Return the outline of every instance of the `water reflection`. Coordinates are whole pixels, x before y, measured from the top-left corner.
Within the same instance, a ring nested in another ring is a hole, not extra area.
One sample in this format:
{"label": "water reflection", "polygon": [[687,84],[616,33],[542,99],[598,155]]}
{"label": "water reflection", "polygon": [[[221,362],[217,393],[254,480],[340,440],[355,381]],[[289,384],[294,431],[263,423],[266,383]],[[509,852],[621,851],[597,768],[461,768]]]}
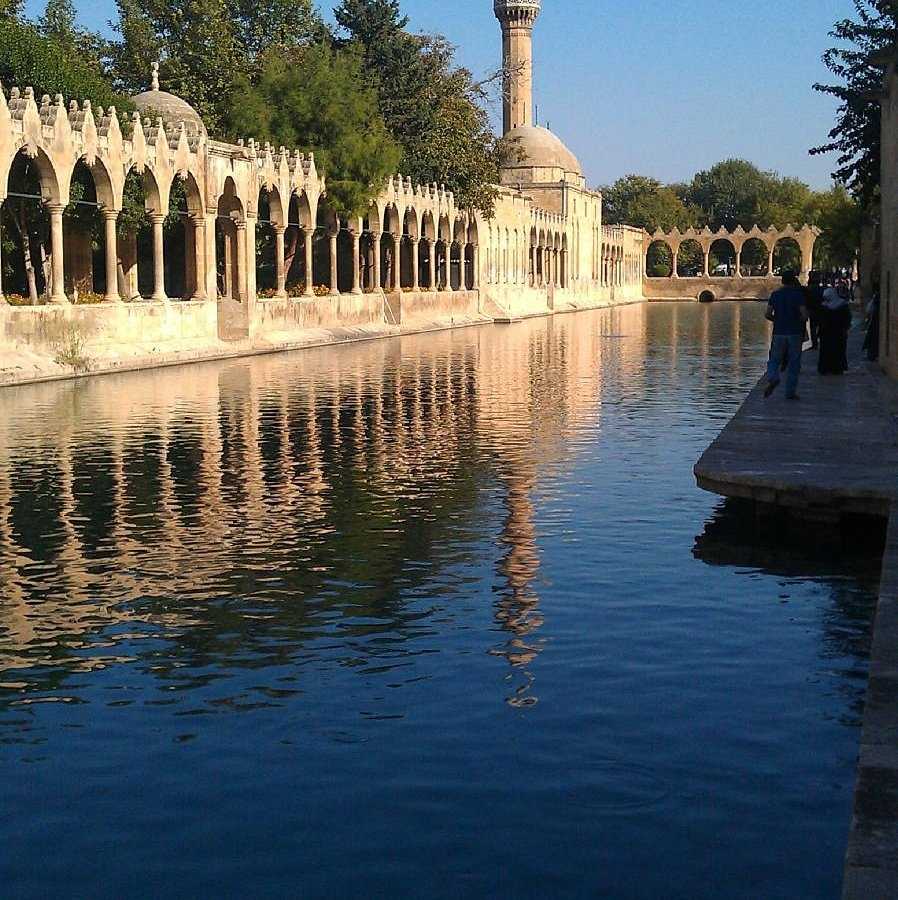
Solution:
{"label": "water reflection", "polygon": [[[565,432],[581,419],[596,419],[602,371],[603,333],[627,332],[632,347],[639,347],[644,318],[642,306],[607,314],[590,340],[572,341],[571,327],[543,322],[495,334],[473,331],[217,365],[205,365],[9,390],[0,397],[0,585],[3,591],[0,668],[18,672],[11,696],[50,689],[65,671],[88,670],[145,658],[139,643],[165,641],[182,668],[207,651],[211,665],[233,665],[232,653],[268,655],[288,630],[292,653],[346,621],[356,639],[416,628],[422,613],[398,602],[398,593],[418,593],[438,576],[452,542],[465,539],[495,490],[506,513],[499,537],[497,621],[509,636],[501,651],[512,666],[527,667],[539,650],[533,635],[542,621],[533,584],[539,564],[530,494],[539,467],[565,456]],[[382,645],[370,641],[365,654],[390,657]],[[171,672],[165,663],[150,668],[159,678]]]}
{"label": "water reflection", "polygon": [[[695,529],[714,509],[714,499],[694,489],[691,466],[759,373],[768,335],[760,307],[657,304],[283,355],[0,391],[0,758],[23,777],[0,780],[0,803],[19,812],[0,833],[11,861],[12,896],[102,895],[84,866],[103,852],[106,896],[139,896],[132,873],[146,875],[160,895],[280,897],[287,882],[306,896],[403,896],[425,879],[433,896],[527,894],[549,882],[564,896],[633,896],[632,872],[640,871],[644,896],[663,896],[675,882],[686,896],[772,895],[786,883],[795,895],[837,883],[857,742],[854,713],[863,688],[865,577],[849,568],[780,570],[774,561],[738,556],[743,537],[722,534],[719,512],[694,546]],[[717,884],[703,862],[712,854],[723,873]]]}

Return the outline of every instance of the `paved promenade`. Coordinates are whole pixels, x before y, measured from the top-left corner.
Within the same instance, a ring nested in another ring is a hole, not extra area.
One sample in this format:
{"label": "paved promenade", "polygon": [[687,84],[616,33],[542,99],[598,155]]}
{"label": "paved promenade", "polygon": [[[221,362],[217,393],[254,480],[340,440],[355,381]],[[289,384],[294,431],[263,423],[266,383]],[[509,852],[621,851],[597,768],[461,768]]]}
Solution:
{"label": "paved promenade", "polygon": [[866,513],[890,518],[873,639],[870,674],[859,757],[854,811],[847,850],[843,900],[895,900],[898,896],[898,505],[893,505],[898,486],[898,388],[871,365],[859,362],[862,333],[856,328],[850,339],[851,371],[842,377],[819,377],[816,372],[816,354],[806,354],[798,401],[786,401],[782,389],[765,402],[759,385],[694,467],[698,485],[712,492],[784,506],[821,520],[836,519],[842,513]]}

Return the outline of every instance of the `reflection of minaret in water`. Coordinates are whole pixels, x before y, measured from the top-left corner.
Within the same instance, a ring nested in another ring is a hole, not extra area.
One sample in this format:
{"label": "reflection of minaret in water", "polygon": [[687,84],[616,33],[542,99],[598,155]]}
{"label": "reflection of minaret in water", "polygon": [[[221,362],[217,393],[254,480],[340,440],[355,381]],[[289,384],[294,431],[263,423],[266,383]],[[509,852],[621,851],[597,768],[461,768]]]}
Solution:
{"label": "reflection of minaret in water", "polygon": [[508,513],[500,539],[508,548],[496,567],[506,583],[495,606],[495,620],[511,635],[506,643],[492,651],[495,655],[503,655],[514,668],[523,670],[526,680],[507,701],[511,706],[521,707],[534,705],[539,699],[530,692],[535,678],[527,668],[541,652],[540,641],[532,639],[534,634],[545,622],[539,610],[539,598],[532,587],[541,566],[535,536],[534,511],[531,496],[534,479],[531,474],[523,475],[513,467],[511,472],[503,474],[502,480],[507,489],[506,502]]}

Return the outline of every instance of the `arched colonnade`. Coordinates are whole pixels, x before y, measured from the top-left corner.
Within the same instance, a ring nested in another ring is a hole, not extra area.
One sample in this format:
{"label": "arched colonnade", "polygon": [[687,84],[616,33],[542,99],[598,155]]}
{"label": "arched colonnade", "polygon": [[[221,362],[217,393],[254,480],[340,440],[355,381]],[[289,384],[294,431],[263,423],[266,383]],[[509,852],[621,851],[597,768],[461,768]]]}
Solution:
{"label": "arched colonnade", "polygon": [[[659,245],[667,248],[671,256],[671,278],[685,277],[677,273],[680,254],[689,244],[701,252],[701,270],[694,273],[695,277],[716,277],[711,268],[711,258],[715,245],[719,248],[729,248],[733,262],[728,265],[728,275],[732,277],[772,277],[775,273],[775,255],[785,244],[795,248],[795,258],[800,261],[800,275],[806,278],[813,265],[813,250],[821,231],[813,225],[796,229],[791,225],[781,230],[771,227],[763,231],[756,226],[747,231],[740,226],[731,232],[722,228],[715,232],[709,229],[680,231],[676,228],[669,232],[659,231],[646,236],[645,271],[648,271],[648,256],[653,247]],[[756,271],[746,271],[742,256],[750,243],[764,249],[765,257],[760,266],[754,266]]]}
{"label": "arched colonnade", "polygon": [[572,258],[569,235],[569,222],[560,216],[530,207],[529,228],[522,222],[510,225],[489,222],[485,227],[487,235],[485,277],[489,284],[528,286],[534,288],[568,288],[575,275],[572,266]]}
{"label": "arched colonnade", "polygon": [[[115,111],[43,97],[39,105],[30,89],[10,91],[9,102],[0,86],[0,202],[38,202],[48,221],[45,297],[48,303],[68,304],[74,274],[102,284],[105,301],[116,302],[141,296],[164,303],[173,293],[190,300],[301,296],[379,290],[474,290],[479,286],[478,220],[456,209],[452,193],[435,185],[413,187],[409,179],[392,178],[363,218],[340,219],[327,204],[325,180],[318,175],[313,156],[253,143],[227,144],[210,140],[202,128],[131,116],[123,128]],[[100,241],[103,263],[97,273],[88,254],[73,254],[67,211],[74,199],[73,175],[86,169],[90,200],[77,202],[92,209],[102,221]],[[122,236],[120,219],[138,190],[145,213],[141,272],[138,266],[138,235]],[[32,173],[35,193],[29,195],[12,183],[20,170]],[[170,276],[175,257],[182,269],[179,279]],[[22,256],[27,258],[31,240],[23,240]],[[259,291],[259,275],[267,282]]]}
{"label": "arched colonnade", "polygon": [[620,226],[603,226],[600,259],[599,280],[602,287],[619,287],[641,281],[644,274],[644,258],[642,253],[636,251],[625,239],[625,229]]}

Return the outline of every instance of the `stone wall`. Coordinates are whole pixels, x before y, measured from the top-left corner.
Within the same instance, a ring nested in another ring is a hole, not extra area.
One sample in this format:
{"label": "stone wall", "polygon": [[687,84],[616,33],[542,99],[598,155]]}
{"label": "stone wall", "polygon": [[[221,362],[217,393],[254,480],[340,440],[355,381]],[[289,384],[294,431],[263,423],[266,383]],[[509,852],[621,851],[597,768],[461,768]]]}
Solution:
{"label": "stone wall", "polygon": [[766,300],[781,284],[779,277],[719,277],[705,278],[699,277],[661,278],[654,277],[644,279],[643,292],[645,299],[659,301],[699,301],[703,293],[710,293],[714,301],[725,300]]}

